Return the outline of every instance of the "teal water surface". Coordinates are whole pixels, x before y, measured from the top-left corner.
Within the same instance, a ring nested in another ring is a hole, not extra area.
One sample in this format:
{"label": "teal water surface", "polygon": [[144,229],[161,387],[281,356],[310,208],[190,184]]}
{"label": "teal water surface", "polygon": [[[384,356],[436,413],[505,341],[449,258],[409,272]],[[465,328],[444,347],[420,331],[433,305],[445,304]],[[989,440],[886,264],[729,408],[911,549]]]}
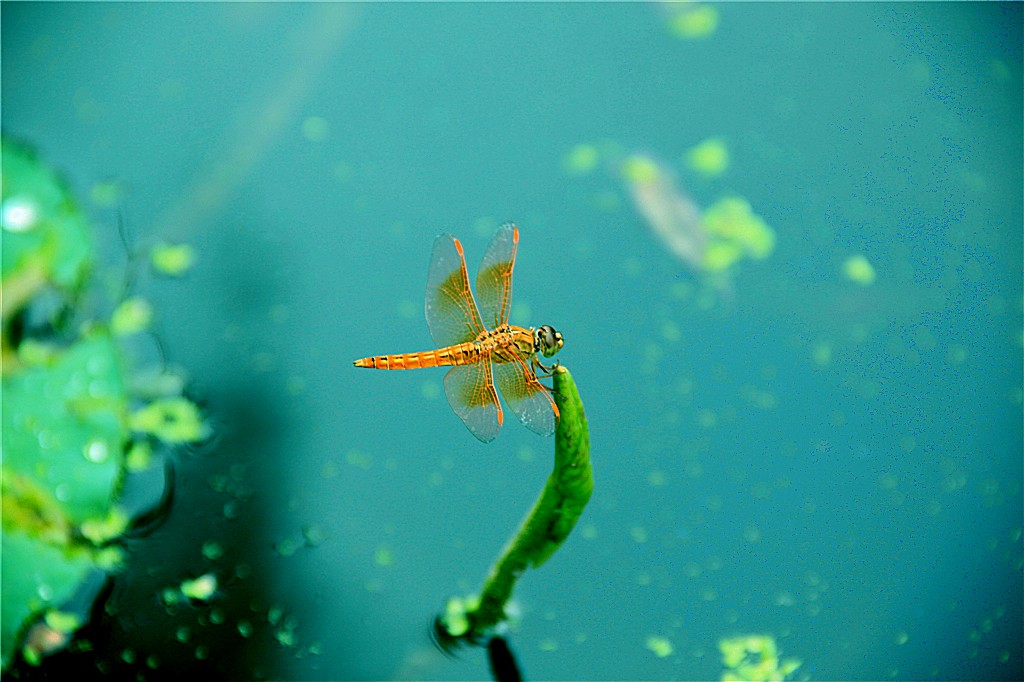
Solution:
{"label": "teal water surface", "polygon": [[[821,680],[1022,678],[1022,9],[1019,3],[726,3],[686,23],[675,5],[554,3],[262,4],[2,3],[2,127],[62,169],[94,219],[102,252],[101,289],[118,292],[125,264],[158,241],[190,242],[198,259],[186,279],[135,281],[159,312],[155,327],[166,361],[185,370],[215,436],[176,463],[174,510],[163,526],[135,543],[83,650],[65,652],[51,664],[152,677],[196,671],[228,678],[345,679],[481,679],[489,675],[480,649],[445,659],[430,643],[428,628],[449,597],[473,593],[550,473],[552,444],[508,418],[497,440],[482,445],[445,403],[441,370],[377,373],[350,366],[357,357],[432,348],[422,309],[431,244],[441,231],[458,235],[474,272],[498,223],[514,219],[522,230],[513,293],[513,322],[555,325],[566,337],[559,359],[572,370],[589,418],[595,491],[575,532],[543,568],[524,575],[514,595],[519,621],[507,637],[529,679],[720,679],[724,668],[719,641],[747,633],[773,637],[783,655],[802,661],[791,677]],[[772,231],[771,251],[715,271],[673,253],[631,195],[628,159],[650,161],[680,194],[654,198],[707,208],[724,197],[741,197]],[[209,602],[170,612],[159,603],[160,590],[213,571],[220,589]],[[696,170],[687,152],[708,139],[728,152],[720,174]]]}

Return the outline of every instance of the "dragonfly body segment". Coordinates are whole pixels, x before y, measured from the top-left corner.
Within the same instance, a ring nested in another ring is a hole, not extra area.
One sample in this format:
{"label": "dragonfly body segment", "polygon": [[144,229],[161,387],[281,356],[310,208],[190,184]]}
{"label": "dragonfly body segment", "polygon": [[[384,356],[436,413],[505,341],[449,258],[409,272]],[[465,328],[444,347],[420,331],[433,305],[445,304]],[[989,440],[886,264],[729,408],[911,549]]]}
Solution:
{"label": "dragonfly body segment", "polygon": [[489,361],[500,363],[513,362],[523,357],[533,354],[534,338],[534,330],[512,325],[504,325],[496,330],[486,330],[473,341],[449,346],[435,350],[369,357],[354,361],[354,366],[388,370],[397,370],[466,365],[483,361],[485,355]]}
{"label": "dragonfly body segment", "polygon": [[528,428],[542,435],[553,434],[559,412],[548,389],[539,382],[537,371],[543,376],[550,376],[550,369],[541,363],[538,356],[551,357],[563,346],[563,336],[549,325],[527,328],[508,324],[513,270],[519,235],[517,226],[507,222],[499,228],[486,253],[477,275],[476,290],[481,304],[479,308],[471,290],[461,242],[449,233],[436,238],[428,276],[425,313],[431,336],[439,347],[435,350],[361,358],[353,363],[357,367],[396,370],[451,366],[444,380],[446,395],[453,409],[477,438],[486,442],[496,437],[504,419],[497,393],[499,389],[510,408]]}

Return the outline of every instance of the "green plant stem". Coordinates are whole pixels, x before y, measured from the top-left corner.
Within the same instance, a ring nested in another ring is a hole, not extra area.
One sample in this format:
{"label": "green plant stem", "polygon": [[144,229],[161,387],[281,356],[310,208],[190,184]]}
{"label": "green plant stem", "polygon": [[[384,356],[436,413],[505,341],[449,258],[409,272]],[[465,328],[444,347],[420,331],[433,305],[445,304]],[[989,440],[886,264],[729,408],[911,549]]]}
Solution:
{"label": "green plant stem", "polygon": [[[461,614],[452,614],[453,605],[449,603],[449,611],[438,619],[436,633],[442,648],[449,649],[461,640],[476,642],[495,626],[505,620],[505,606],[520,575],[529,567],[537,568],[550,558],[568,537],[590,499],[593,487],[588,427],[580,397],[570,372],[563,366],[557,366],[553,374],[554,398],[560,414],[555,437],[554,467],[543,490],[531,510],[492,567],[475,605],[471,605]],[[464,618],[463,627],[455,627],[455,622]]]}

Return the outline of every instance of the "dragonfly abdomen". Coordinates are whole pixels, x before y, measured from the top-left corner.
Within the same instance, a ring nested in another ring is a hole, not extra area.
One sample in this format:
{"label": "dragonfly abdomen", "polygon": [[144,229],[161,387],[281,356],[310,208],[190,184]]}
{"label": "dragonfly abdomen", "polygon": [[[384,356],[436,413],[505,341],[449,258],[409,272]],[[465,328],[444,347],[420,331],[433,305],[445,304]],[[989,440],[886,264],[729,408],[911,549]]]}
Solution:
{"label": "dragonfly abdomen", "polygon": [[353,366],[386,370],[398,370],[415,369],[468,364],[475,361],[480,352],[475,343],[469,342],[435,350],[410,353],[368,357],[354,361]]}

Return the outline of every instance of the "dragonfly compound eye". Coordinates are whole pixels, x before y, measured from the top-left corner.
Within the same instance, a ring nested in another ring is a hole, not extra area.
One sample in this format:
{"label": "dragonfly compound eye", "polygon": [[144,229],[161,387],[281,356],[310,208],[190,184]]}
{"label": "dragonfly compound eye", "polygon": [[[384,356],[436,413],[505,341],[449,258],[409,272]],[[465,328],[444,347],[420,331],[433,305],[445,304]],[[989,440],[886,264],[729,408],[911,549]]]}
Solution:
{"label": "dragonfly compound eye", "polygon": [[543,325],[536,330],[536,335],[540,352],[546,357],[550,357],[554,355],[561,349],[564,344],[564,340],[562,334],[549,325]]}

